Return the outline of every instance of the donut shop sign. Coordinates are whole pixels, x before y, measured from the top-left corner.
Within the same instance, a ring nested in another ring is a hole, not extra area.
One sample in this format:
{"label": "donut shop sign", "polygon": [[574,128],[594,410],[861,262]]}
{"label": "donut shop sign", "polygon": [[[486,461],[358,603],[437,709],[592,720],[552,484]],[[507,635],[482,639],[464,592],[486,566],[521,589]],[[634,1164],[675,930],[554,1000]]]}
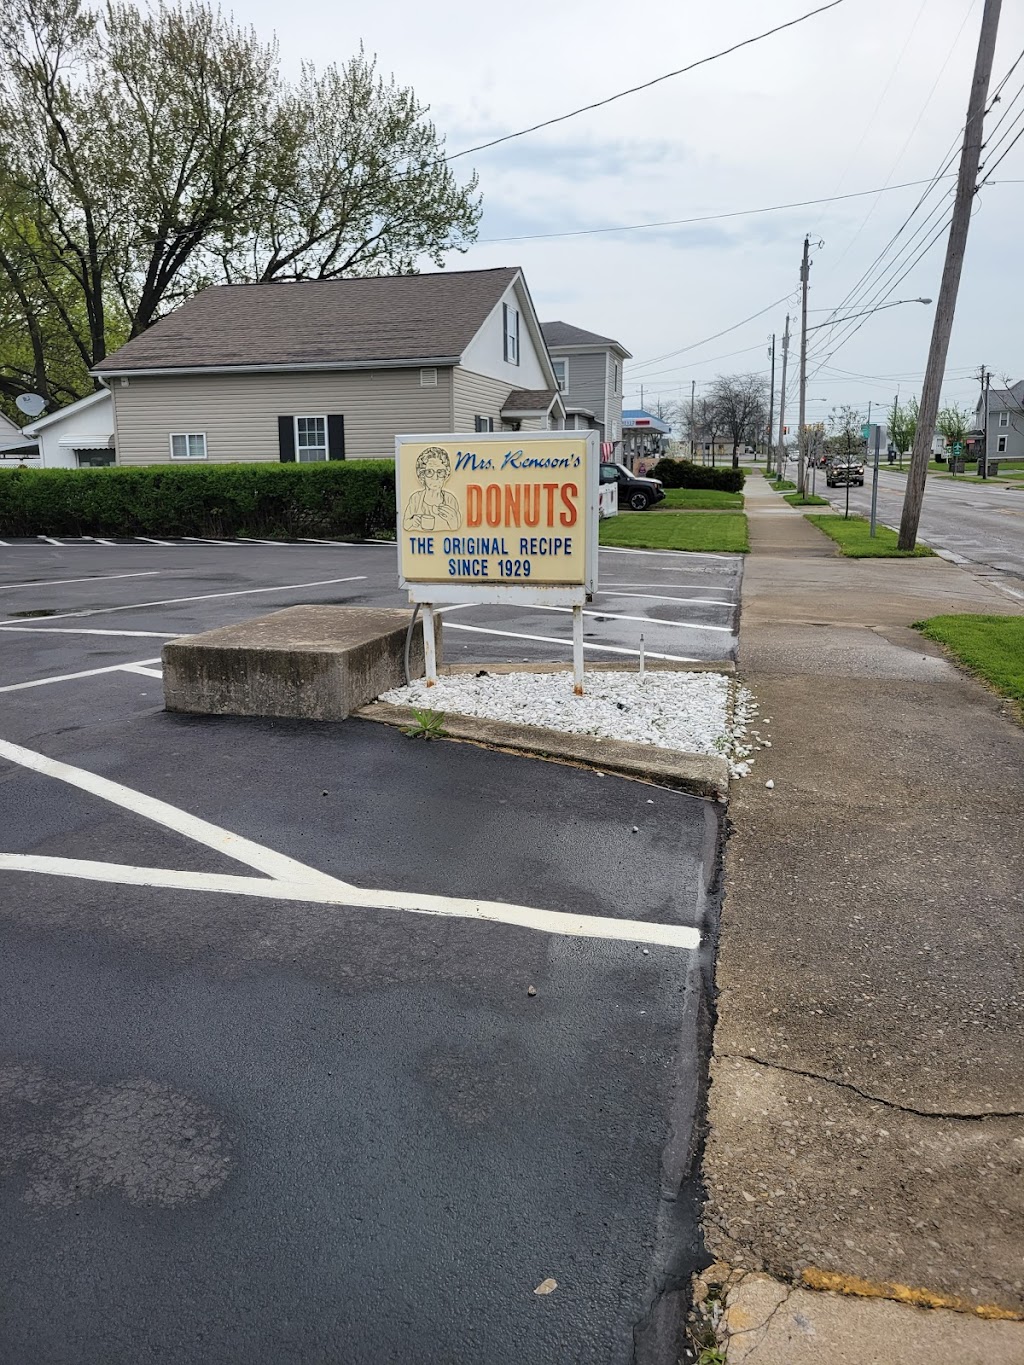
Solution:
{"label": "donut shop sign", "polygon": [[426,635],[433,605],[461,603],[494,604],[547,604],[574,607],[574,638],[578,627],[580,669],[582,658],[582,607],[597,589],[598,457],[596,432],[499,432],[464,435],[409,435],[396,438],[397,534],[401,585],[409,591],[410,602],[424,604]]}

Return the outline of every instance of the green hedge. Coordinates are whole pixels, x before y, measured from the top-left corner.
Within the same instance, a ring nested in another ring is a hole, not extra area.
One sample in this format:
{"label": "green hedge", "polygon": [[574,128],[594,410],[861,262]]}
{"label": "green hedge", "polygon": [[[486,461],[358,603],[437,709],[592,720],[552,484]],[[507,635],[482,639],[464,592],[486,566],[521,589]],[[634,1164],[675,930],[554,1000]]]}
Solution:
{"label": "green hedge", "polygon": [[239,535],[288,538],[311,536],[362,538],[395,531],[395,489],[393,460],[360,461],[307,464],[214,464],[202,466],[117,467],[91,470],[21,469],[0,473],[0,536],[201,536],[230,538]]}
{"label": "green hedge", "polygon": [[652,471],[652,476],[662,481],[666,488],[707,488],[734,493],[742,492],[745,480],[745,472],[741,469],[708,467],[688,461],[663,458],[656,463]]}

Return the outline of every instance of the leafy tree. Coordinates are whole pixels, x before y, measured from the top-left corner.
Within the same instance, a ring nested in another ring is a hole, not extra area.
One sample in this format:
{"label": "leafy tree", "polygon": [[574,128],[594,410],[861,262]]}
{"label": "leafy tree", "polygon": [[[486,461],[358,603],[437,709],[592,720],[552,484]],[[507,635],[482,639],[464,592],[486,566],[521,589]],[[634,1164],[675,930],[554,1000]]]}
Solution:
{"label": "leafy tree", "polygon": [[842,405],[832,410],[828,418],[828,426],[829,434],[825,442],[826,454],[832,456],[838,456],[847,460],[862,457],[866,444],[861,433],[862,422],[858,409],[849,405]]}
{"label": "leafy tree", "polygon": [[948,447],[956,442],[964,442],[968,433],[973,428],[973,414],[966,408],[953,403],[942,408],[939,412],[936,423],[936,429],[944,438]]}
{"label": "leafy tree", "polygon": [[889,436],[901,457],[912,450],[916,433],[919,411],[918,399],[914,397],[902,406],[895,399],[888,415]]}
{"label": "leafy tree", "polygon": [[732,376],[717,376],[711,388],[710,399],[717,413],[720,425],[732,441],[732,464],[735,469],[739,464],[738,448],[741,443],[756,443],[761,437],[767,420],[768,402],[768,385],[761,376],[754,374],[741,374]]}
{"label": "leafy tree", "polygon": [[304,67],[294,86],[281,79],[277,48],[200,0],[173,0],[147,11],[119,0],[93,11],[84,0],[9,0],[0,16],[0,237],[0,318],[20,320],[32,365],[0,357],[5,394],[37,387],[64,396],[51,355],[75,355],[75,395],[92,387],[86,372],[115,347],[206,285],[219,282],[289,280],[412,271],[422,255],[439,266],[446,251],[465,248],[475,237],[481,211],[475,175],[461,187],[444,159],[443,142],[412,91],[383,79],[362,50],[341,67]]}

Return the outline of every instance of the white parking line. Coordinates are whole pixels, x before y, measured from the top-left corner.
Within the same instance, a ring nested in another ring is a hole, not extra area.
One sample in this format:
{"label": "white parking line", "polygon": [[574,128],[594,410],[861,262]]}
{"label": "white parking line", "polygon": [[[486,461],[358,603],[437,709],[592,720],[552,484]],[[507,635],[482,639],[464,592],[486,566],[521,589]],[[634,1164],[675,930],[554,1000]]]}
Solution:
{"label": "white parking line", "polygon": [[[445,630],[450,632],[458,630],[516,639],[554,644],[571,649],[573,644],[572,640],[487,628],[459,623],[446,623]],[[611,653],[639,657],[639,650],[602,644],[595,644],[584,642],[584,649],[599,652]],[[645,650],[645,658],[689,663],[700,662],[697,658],[688,656],[678,656]]]}
{"label": "white parking line", "polygon": [[[47,621],[82,618],[102,614],[196,601],[287,591],[366,580],[367,575],[357,575],[342,578],[243,590],[237,590],[105,607],[63,613],[48,617]],[[15,621],[0,621],[0,626],[8,624],[21,624]]]}
{"label": "white parking line", "polygon": [[66,634],[123,637],[149,637],[163,639],[175,639],[181,632],[174,633],[149,631],[122,631],[101,629],[16,625],[4,624],[0,626],[0,631],[9,632],[25,632],[41,634]]}
{"label": "white parking line", "polygon": [[[43,775],[55,778],[236,860],[268,876],[291,880],[301,878],[333,883],[335,879],[326,876],[284,855],[272,851],[150,796],[133,790],[107,778],[0,739],[0,757]],[[139,661],[147,666],[159,663],[159,659]]]}
{"label": "white parking line", "polygon": [[173,547],[175,542],[148,537],[139,535],[133,538],[136,540],[164,547]]}
{"label": "white parking line", "polygon": [[163,678],[162,668],[152,668],[140,663],[134,664],[131,663],[123,665],[123,671],[125,672],[138,674],[159,679]]}
{"label": "white parking line", "polygon": [[225,547],[229,546],[234,547],[240,542],[233,540],[207,538],[188,536],[183,536],[182,540],[193,543],[202,543]]}
{"label": "white parking line", "polygon": [[64,544],[59,540],[48,536],[38,535],[37,539],[56,546],[61,546]]}
{"label": "white parking line", "polygon": [[115,547],[117,546],[117,542],[97,536],[86,536],[82,539],[98,544]]}
{"label": "white parking line", "polygon": [[[125,670],[126,666],[124,663],[61,675],[55,675],[14,684],[0,686],[0,694],[20,690],[24,690],[46,685],[102,675]],[[149,666],[160,662],[159,658],[138,661]],[[0,753],[4,742],[0,741]]]}
{"label": "white parking line", "polygon": [[655,557],[671,557],[678,560],[684,559],[689,560],[697,558],[709,558],[715,560],[735,560],[739,556],[706,552],[682,551],[654,551],[642,549],[629,549],[622,547],[616,547],[600,546],[600,554],[621,554],[636,555],[650,558]]}
{"label": "white parking line", "polygon": [[[662,618],[643,617],[598,610],[583,610],[583,617],[628,621],[696,630],[714,631],[732,634],[732,627],[684,621],[674,621]],[[527,610],[543,610],[571,614],[574,608],[534,603]]]}
{"label": "white parking line", "polygon": [[598,596],[618,597],[688,604],[731,607],[735,605],[735,601],[705,598],[677,597],[643,593],[615,591],[599,589]]}
{"label": "white parking line", "polygon": [[574,914],[487,900],[356,887],[243,838],[159,800],[82,769],[0,740],[0,756],[38,773],[58,779],[215,850],[265,875],[254,877],[173,870],[40,855],[0,853],[0,868],[10,871],[69,877],[109,883],[256,896],[271,899],[436,915],[512,925],[544,933],[654,944],[691,950],[700,947],[700,932],[687,926]]}
{"label": "white parking line", "polygon": [[0,584],[0,590],[4,590],[20,588],[32,588],[43,589],[54,586],[81,583],[90,583],[145,576],[157,576],[161,571],[154,570],[120,574],[102,575],[96,575],[64,580],[38,580],[22,583]]}

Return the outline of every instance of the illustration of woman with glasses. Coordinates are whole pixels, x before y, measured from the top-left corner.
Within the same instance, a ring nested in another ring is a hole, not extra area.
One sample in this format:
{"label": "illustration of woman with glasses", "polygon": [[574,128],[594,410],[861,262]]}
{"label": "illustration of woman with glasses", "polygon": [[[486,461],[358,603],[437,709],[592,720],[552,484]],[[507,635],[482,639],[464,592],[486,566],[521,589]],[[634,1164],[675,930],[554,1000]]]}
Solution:
{"label": "illustration of woman with glasses", "polygon": [[418,530],[428,532],[438,529],[450,531],[459,529],[461,525],[461,509],[457,498],[443,487],[452,473],[451,462],[447,451],[440,447],[426,447],[417,458],[415,468],[416,476],[421,488],[410,496],[406,505],[403,520],[403,530]]}

